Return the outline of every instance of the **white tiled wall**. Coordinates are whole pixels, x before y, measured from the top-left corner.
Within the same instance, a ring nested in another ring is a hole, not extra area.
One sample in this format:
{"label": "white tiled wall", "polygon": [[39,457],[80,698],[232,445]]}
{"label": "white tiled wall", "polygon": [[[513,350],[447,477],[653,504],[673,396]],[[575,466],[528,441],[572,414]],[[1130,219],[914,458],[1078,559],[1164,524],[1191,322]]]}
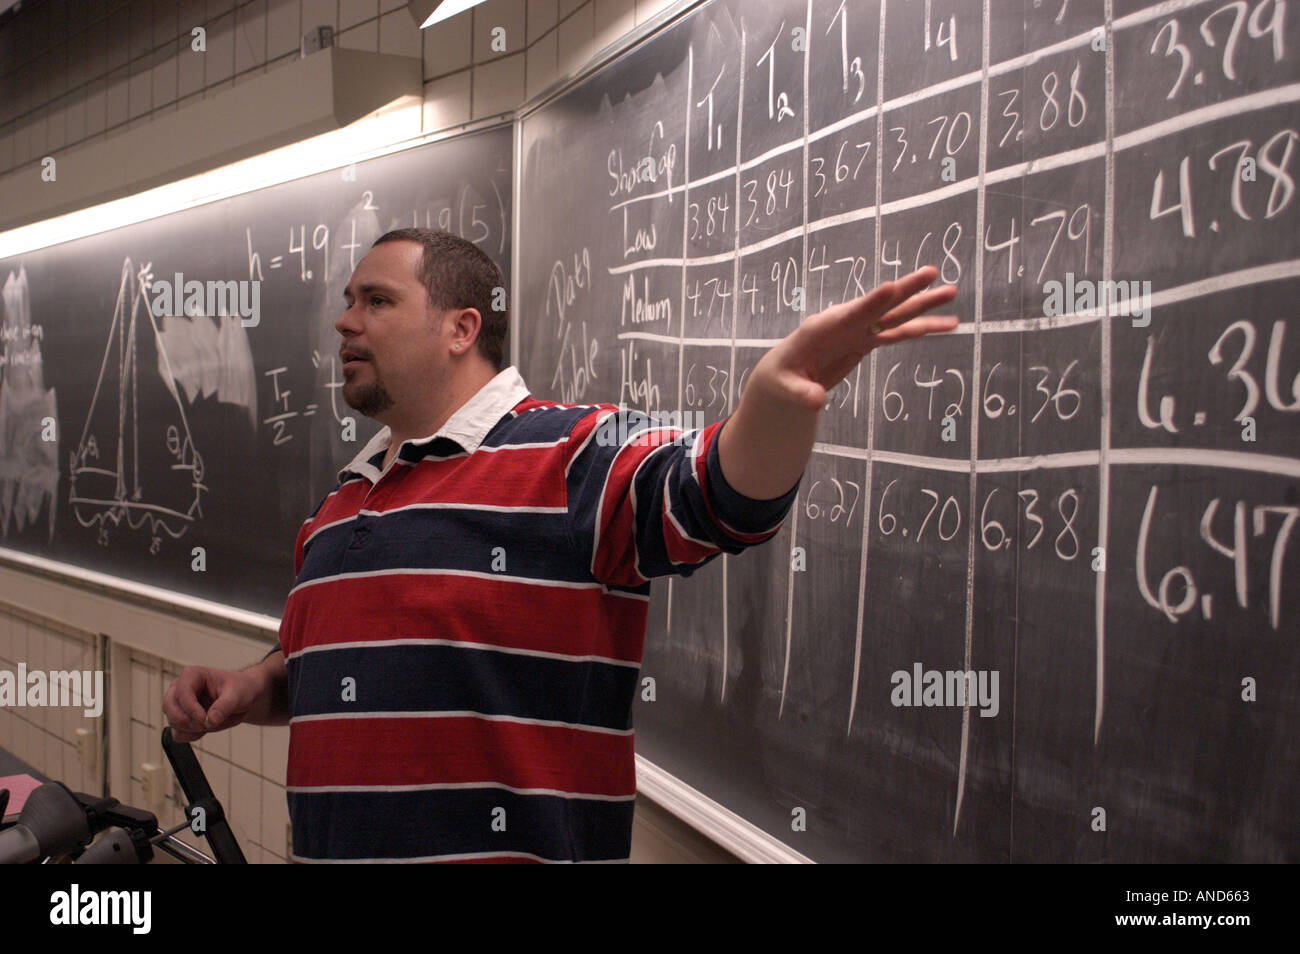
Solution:
{"label": "white tiled wall", "polygon": [[[426,132],[512,110],[676,0],[491,0],[421,33],[401,0],[85,0],[47,0],[21,11],[0,30],[0,174],[64,150],[126,132],[161,115],[295,61],[303,34],[322,24],[334,28],[339,46],[422,58]],[[206,49],[193,50],[194,28],[203,28]],[[504,49],[493,49],[494,35],[502,37]]]}
{"label": "white tiled wall", "polygon": [[[81,708],[0,706],[0,747],[49,777],[63,782],[74,791],[97,793],[103,789],[103,758],[97,758],[90,770],[83,766],[76,753],[77,729],[92,729],[94,746],[98,749],[108,708],[105,703],[104,716],[88,719]],[[20,662],[25,664],[28,671],[75,670],[94,670],[102,668],[96,657],[96,641],[93,636],[47,620],[11,611],[0,605],[0,670],[16,674]]]}
{"label": "white tiled wall", "polygon": [[[111,795],[128,804],[156,812],[161,828],[174,828],[183,821],[183,798],[161,748],[162,697],[182,667],[144,652],[123,647],[112,653],[115,707],[106,704],[100,719],[87,719],[79,709],[15,708],[0,706],[0,747],[48,777],[65,783],[74,791]],[[289,728],[242,725],[210,734],[194,744],[201,767],[249,863],[285,863],[289,850],[288,815],[285,788]],[[0,670],[15,672],[20,661],[30,670],[97,669],[96,637],[0,602]],[[661,808],[638,795],[631,853],[632,862],[732,862],[734,857]],[[92,771],[82,767],[74,747],[78,727],[93,728],[99,756]],[[150,805],[142,785],[143,764],[152,762],[161,768],[163,799],[161,806]],[[183,828],[178,838],[210,854],[206,841]],[[105,775],[122,779],[121,791],[105,785]],[[103,743],[108,737],[124,740],[108,750],[105,757]],[[109,722],[120,721],[120,731],[109,733]],[[171,860],[158,851],[159,860]]]}
{"label": "white tiled wall", "polygon": [[[162,697],[182,667],[138,651],[127,651],[124,671],[107,673],[104,694],[109,693],[109,679],[120,680],[117,697],[127,703],[120,712],[112,709],[106,697],[102,716],[88,719],[81,709],[0,706],[0,747],[51,779],[63,782],[73,791],[104,794],[106,761],[122,765],[130,791],[106,791],[127,804],[152,810],[142,785],[144,763],[154,763],[162,769],[164,801],[157,813],[161,827],[173,827],[183,820],[183,802],[161,747]],[[288,814],[284,788],[289,728],[242,725],[207,737],[195,744],[199,761],[249,863],[280,863],[286,860]],[[31,671],[103,669],[96,656],[96,637],[0,604],[0,670],[16,672],[20,661]],[[79,727],[92,728],[98,756],[91,770],[84,767],[75,753],[76,732]],[[127,752],[103,752],[109,720],[116,718],[126,723]],[[206,842],[185,831],[185,840],[208,851]]]}

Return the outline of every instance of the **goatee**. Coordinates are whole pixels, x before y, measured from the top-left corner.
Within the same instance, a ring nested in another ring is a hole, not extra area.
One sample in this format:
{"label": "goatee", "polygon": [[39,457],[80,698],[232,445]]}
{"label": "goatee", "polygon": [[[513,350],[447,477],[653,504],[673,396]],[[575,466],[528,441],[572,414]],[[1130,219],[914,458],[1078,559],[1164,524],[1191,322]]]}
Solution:
{"label": "goatee", "polygon": [[355,395],[349,396],[345,386],[344,395],[346,403],[355,410],[367,417],[372,417],[392,407],[393,401],[387,391],[379,384],[371,383],[362,386]]}

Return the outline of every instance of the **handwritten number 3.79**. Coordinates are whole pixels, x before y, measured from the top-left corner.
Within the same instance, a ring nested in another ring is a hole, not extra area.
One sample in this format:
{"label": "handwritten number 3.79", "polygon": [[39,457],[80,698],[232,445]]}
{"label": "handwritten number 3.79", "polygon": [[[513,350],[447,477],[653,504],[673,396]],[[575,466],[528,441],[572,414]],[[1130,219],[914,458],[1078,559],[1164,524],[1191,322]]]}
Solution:
{"label": "handwritten number 3.79", "polygon": [[[1280,62],[1284,55],[1284,34],[1285,0],[1260,0],[1247,16],[1248,3],[1244,0],[1232,0],[1207,15],[1200,24],[1199,33],[1206,46],[1212,49],[1219,47],[1220,39],[1216,33],[1219,18],[1226,15],[1232,16],[1226,35],[1222,40],[1221,67],[1225,78],[1233,81],[1237,80],[1236,53],[1244,22],[1246,33],[1252,40],[1270,37],[1273,62]],[[1191,48],[1180,41],[1178,21],[1171,19],[1164,23],[1154,37],[1150,52],[1156,55],[1163,37],[1165,44],[1163,57],[1178,55],[1178,74],[1165,99],[1172,100],[1177,96],[1191,68],[1193,57]],[[1197,86],[1204,80],[1199,71],[1193,81]]]}

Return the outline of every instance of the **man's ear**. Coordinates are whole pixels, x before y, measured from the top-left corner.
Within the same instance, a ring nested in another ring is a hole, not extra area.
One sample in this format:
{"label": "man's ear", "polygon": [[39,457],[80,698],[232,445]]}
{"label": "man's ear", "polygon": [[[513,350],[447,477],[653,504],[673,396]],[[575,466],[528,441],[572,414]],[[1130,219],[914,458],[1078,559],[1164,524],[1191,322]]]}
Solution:
{"label": "man's ear", "polygon": [[482,327],[482,319],[478,311],[473,308],[454,310],[448,314],[446,320],[452,322],[451,329],[451,347],[453,352],[458,355],[469,353],[473,348]]}

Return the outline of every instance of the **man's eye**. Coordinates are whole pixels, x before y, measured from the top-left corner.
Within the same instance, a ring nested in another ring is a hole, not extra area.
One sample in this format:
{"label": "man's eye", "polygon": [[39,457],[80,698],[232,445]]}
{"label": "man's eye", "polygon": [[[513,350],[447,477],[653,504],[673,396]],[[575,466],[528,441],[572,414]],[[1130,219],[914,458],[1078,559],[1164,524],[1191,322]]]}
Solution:
{"label": "man's eye", "polygon": [[371,296],[369,300],[372,305],[382,303],[386,300],[379,296]]}

